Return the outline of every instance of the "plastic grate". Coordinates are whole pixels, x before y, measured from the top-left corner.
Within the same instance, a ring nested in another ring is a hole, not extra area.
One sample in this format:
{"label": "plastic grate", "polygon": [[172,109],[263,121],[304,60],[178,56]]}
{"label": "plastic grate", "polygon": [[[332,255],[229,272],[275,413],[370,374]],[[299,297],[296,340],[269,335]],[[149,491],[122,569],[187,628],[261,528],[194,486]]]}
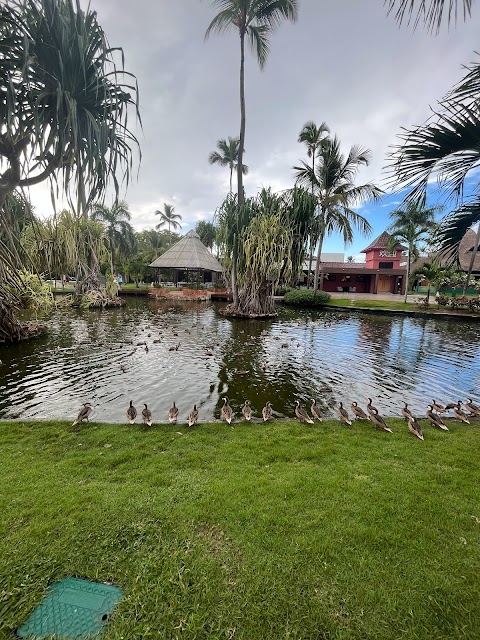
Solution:
{"label": "plastic grate", "polygon": [[39,604],[26,621],[17,631],[17,635],[21,638],[36,639],[51,638],[79,640],[85,640],[93,638],[100,638],[113,609],[123,596],[123,592],[117,587],[75,578],[67,578],[50,586],[44,600]]}

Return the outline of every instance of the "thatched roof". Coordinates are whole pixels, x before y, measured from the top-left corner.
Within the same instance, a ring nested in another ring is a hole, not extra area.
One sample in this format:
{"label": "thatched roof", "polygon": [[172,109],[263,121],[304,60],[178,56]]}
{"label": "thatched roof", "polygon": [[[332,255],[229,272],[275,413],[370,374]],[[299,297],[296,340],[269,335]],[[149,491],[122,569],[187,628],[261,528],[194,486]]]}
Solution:
{"label": "thatched roof", "polygon": [[203,270],[217,272],[222,272],[223,268],[216,258],[211,254],[207,248],[201,241],[197,233],[192,230],[182,237],[175,245],[149,265],[150,267],[161,268],[199,270]]}

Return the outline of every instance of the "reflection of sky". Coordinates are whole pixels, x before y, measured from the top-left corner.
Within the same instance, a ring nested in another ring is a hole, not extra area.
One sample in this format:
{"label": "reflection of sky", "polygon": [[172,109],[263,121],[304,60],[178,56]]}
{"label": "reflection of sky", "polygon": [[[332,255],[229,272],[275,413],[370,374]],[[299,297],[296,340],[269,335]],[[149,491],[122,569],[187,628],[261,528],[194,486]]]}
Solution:
{"label": "reflection of sky", "polygon": [[[423,414],[432,397],[441,403],[471,397],[480,403],[480,331],[476,323],[326,312],[321,313],[280,309],[280,316],[272,321],[232,321],[224,318],[212,307],[197,303],[177,307],[135,299],[122,309],[100,312],[63,312],[50,320],[48,336],[18,346],[0,348],[0,416],[6,417],[73,418],[82,402],[91,401],[95,406],[95,418],[122,422],[130,398],[140,411],[145,401],[161,422],[173,400],[179,404],[182,420],[196,402],[204,421],[218,415],[222,397],[227,394],[236,413],[247,397],[258,414],[269,399],[278,415],[292,415],[297,396],[308,407],[313,396],[326,415],[331,415],[339,400],[349,406],[354,399],[363,407],[370,396],[385,415],[398,414],[404,400],[417,412]],[[147,342],[149,349],[147,353],[138,342]],[[178,343],[179,351],[171,352],[168,348]]]}

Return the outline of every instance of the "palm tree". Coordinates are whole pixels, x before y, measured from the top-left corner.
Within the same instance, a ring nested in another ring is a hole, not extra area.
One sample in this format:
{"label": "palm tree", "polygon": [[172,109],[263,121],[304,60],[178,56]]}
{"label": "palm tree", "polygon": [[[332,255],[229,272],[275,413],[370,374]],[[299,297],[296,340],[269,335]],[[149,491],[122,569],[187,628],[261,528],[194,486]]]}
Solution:
{"label": "palm tree", "polygon": [[433,233],[436,228],[435,217],[435,213],[439,207],[433,207],[427,208],[419,205],[413,202],[409,202],[404,206],[391,212],[389,217],[394,220],[389,230],[391,236],[389,240],[389,248],[393,250],[404,242],[408,248],[407,269],[405,293],[405,297],[404,301],[407,302],[407,298],[410,281],[411,266],[413,261],[418,259],[421,249],[420,245],[424,244],[431,238]]}
{"label": "palm tree", "polygon": [[420,267],[414,271],[414,275],[423,277],[423,278],[428,281],[428,287],[426,301],[428,305],[432,286],[438,289],[453,276],[450,269],[442,267],[439,263],[431,262],[433,263],[425,263]]}
{"label": "palm tree", "polygon": [[430,0],[427,7],[427,0],[384,0],[384,4],[387,4],[389,14],[393,12],[398,23],[401,24],[406,18],[409,23],[416,9],[417,13],[414,23],[415,29],[422,20],[429,30],[438,32],[446,13],[449,24],[453,16],[456,22],[458,10],[463,6],[463,11],[464,19],[471,14],[471,8],[473,0],[449,0],[448,3],[444,0]]}
{"label": "palm tree", "polygon": [[115,252],[117,248],[121,253],[127,254],[132,252],[136,242],[133,228],[130,223],[131,215],[128,208],[128,204],[124,201],[115,201],[110,209],[102,204],[96,204],[92,211],[92,220],[99,222],[105,227],[106,240],[109,247],[111,272],[112,275],[116,273],[115,262]]}
{"label": "palm tree", "polygon": [[202,243],[212,251],[214,245],[216,241],[217,229],[216,225],[212,222],[203,220],[198,222],[195,228],[196,233],[198,234]]}
{"label": "palm tree", "polygon": [[[243,206],[245,200],[243,184],[243,158],[245,142],[246,119],[245,98],[245,38],[255,52],[261,70],[265,65],[269,50],[269,36],[279,25],[283,18],[295,22],[297,18],[297,0],[212,0],[212,5],[221,9],[208,26],[205,36],[206,40],[212,32],[222,33],[232,27],[240,36],[240,130],[237,168],[237,204],[239,208]],[[238,236],[234,240],[232,272],[232,289],[234,305],[238,305],[237,269],[238,249]]]}
{"label": "palm tree", "polygon": [[[230,193],[232,193],[232,181],[233,171],[237,170],[237,166],[239,149],[239,137],[234,138],[229,137],[227,142],[225,139],[220,139],[217,143],[218,151],[211,152],[209,156],[209,164],[219,164],[222,166],[228,166],[230,170]],[[248,166],[243,165],[242,174],[245,175],[248,173]]]}
{"label": "palm tree", "polygon": [[[440,102],[440,108],[433,118],[423,125],[407,131],[400,136],[402,143],[393,151],[391,167],[394,185],[399,189],[410,189],[407,200],[423,206],[426,200],[428,185],[432,177],[436,175],[438,183],[445,189],[446,197],[456,200],[456,207],[441,222],[437,236],[438,248],[451,262],[458,261],[459,256],[458,252],[460,243],[468,229],[480,222],[480,208],[479,181],[472,196],[464,197],[465,180],[472,171],[480,166],[480,106],[478,98],[480,94],[480,62],[468,67],[468,72],[461,82]],[[476,254],[480,241],[480,223],[465,286],[465,291],[468,286]]]}
{"label": "palm tree", "polygon": [[175,230],[181,227],[180,223],[176,220],[181,220],[183,216],[174,213],[174,206],[169,204],[164,203],[164,210],[162,211],[159,210],[155,211],[155,215],[160,215],[160,221],[156,227],[157,230],[159,230],[164,226],[168,225],[169,235],[171,232],[171,226]]}
{"label": "palm tree", "polygon": [[[138,141],[128,127],[128,110],[132,106],[138,111],[136,81],[125,84],[120,79],[125,72],[115,65],[115,48],[111,48],[93,10],[79,10],[76,0],[33,0],[29,2],[2,3],[0,10],[0,39],[3,44],[0,65],[0,86],[6,88],[0,101],[0,226],[6,227],[4,204],[16,188],[25,188],[49,179],[60,182],[66,193],[78,193],[77,205],[86,213],[88,205],[100,196],[111,179],[118,193],[117,171],[122,170],[125,180],[129,179],[132,163],[131,145],[138,146]],[[16,290],[22,286],[18,271],[23,265],[16,249],[8,250],[0,244],[0,335],[5,339],[21,339],[22,335],[31,335],[31,331],[15,320]]]}
{"label": "palm tree", "polygon": [[[303,127],[298,138],[298,142],[303,143],[307,146],[307,156],[312,158],[312,173],[315,174],[315,165],[316,153],[322,143],[330,132],[328,127],[324,121],[319,127],[312,121],[308,121]],[[310,231],[310,238],[309,261],[307,280],[307,288],[310,288],[310,275],[312,270],[313,252],[318,239],[318,225],[313,225]],[[314,186],[312,182],[311,188],[313,195],[314,190]]]}
{"label": "palm tree", "polygon": [[324,238],[334,232],[342,233],[345,245],[353,242],[353,227],[357,228],[361,233],[366,234],[371,233],[371,226],[365,218],[353,210],[352,206],[371,199],[378,200],[383,191],[372,183],[355,186],[354,181],[361,166],[368,166],[370,159],[370,151],[356,146],[352,147],[347,157],[341,153],[339,139],[335,136],[324,141],[318,153],[318,162],[314,173],[311,166],[302,161],[301,166],[294,167],[297,183],[312,189],[318,204],[317,223],[319,228],[317,258],[314,285],[314,291],[318,290],[321,254]]}

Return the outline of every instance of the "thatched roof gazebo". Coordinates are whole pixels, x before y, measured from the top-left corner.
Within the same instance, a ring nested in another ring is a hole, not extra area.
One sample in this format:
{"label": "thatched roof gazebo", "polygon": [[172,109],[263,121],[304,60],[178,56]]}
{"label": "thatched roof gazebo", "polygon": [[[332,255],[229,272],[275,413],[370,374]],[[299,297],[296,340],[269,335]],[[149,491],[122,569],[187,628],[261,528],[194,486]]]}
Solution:
{"label": "thatched roof gazebo", "polygon": [[177,285],[182,274],[186,274],[186,280],[188,283],[188,274],[193,271],[197,273],[197,286],[199,283],[199,277],[201,272],[203,284],[205,280],[206,273],[211,273],[212,282],[215,273],[223,273],[223,268],[219,262],[201,241],[199,236],[195,231],[191,230],[184,236],[172,247],[148,266],[157,269],[173,270],[174,274],[174,284]]}

